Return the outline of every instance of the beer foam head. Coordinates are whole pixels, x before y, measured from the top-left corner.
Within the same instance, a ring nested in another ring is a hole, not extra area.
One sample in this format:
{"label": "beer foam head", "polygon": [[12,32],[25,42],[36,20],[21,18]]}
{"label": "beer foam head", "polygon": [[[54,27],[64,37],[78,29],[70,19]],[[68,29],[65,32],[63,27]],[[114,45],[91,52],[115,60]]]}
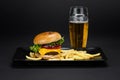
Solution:
{"label": "beer foam head", "polygon": [[68,21],[71,23],[88,23],[88,21]]}
{"label": "beer foam head", "polygon": [[77,14],[70,16],[69,21],[72,23],[87,23],[88,21],[88,17],[83,14]]}

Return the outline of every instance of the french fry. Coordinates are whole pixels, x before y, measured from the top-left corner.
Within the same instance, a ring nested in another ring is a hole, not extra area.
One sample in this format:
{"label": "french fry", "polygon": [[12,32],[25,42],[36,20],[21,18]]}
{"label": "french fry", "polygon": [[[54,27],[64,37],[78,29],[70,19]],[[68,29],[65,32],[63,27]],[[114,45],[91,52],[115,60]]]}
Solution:
{"label": "french fry", "polygon": [[50,61],[54,61],[59,60],[61,59],[55,58],[53,59],[47,59]]}
{"label": "french fry", "polygon": [[85,58],[75,55],[74,57],[73,55],[74,60],[84,60]]}
{"label": "french fry", "polygon": [[31,52],[29,54],[31,58],[35,58],[35,53]]}
{"label": "french fry", "polygon": [[33,61],[41,60],[43,58],[41,57],[37,58],[33,58],[26,55],[26,58],[29,60],[35,60]]}
{"label": "french fry", "polygon": [[35,57],[39,58],[40,56],[40,54],[39,53],[35,53]]}

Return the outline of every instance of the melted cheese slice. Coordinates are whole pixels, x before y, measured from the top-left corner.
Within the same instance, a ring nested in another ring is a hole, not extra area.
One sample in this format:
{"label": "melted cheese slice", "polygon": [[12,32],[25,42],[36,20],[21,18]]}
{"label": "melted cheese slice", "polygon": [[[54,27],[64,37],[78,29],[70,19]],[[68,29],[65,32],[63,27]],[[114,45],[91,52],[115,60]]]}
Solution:
{"label": "melted cheese slice", "polygon": [[58,52],[60,55],[61,49],[51,49],[41,48],[40,47],[39,52],[43,57],[46,53],[51,52]]}

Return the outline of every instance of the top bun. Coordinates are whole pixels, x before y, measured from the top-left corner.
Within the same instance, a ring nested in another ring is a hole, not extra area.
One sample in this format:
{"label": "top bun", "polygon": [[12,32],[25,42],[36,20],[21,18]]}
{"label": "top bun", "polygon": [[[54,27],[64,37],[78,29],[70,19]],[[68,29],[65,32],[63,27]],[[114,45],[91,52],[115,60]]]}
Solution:
{"label": "top bun", "polygon": [[47,44],[53,42],[55,42],[61,39],[61,37],[60,33],[51,31],[47,31],[49,32],[44,32],[40,33],[34,37],[33,42],[35,44]]}

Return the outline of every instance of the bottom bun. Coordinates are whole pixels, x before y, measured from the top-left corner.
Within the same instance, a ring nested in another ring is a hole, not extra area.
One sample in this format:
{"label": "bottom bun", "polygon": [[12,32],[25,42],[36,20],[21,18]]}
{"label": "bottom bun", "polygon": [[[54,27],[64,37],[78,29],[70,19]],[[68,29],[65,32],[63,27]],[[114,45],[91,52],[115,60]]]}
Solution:
{"label": "bottom bun", "polygon": [[52,59],[56,58],[54,59],[59,59],[60,57],[60,55],[44,55],[42,58],[46,60]]}

